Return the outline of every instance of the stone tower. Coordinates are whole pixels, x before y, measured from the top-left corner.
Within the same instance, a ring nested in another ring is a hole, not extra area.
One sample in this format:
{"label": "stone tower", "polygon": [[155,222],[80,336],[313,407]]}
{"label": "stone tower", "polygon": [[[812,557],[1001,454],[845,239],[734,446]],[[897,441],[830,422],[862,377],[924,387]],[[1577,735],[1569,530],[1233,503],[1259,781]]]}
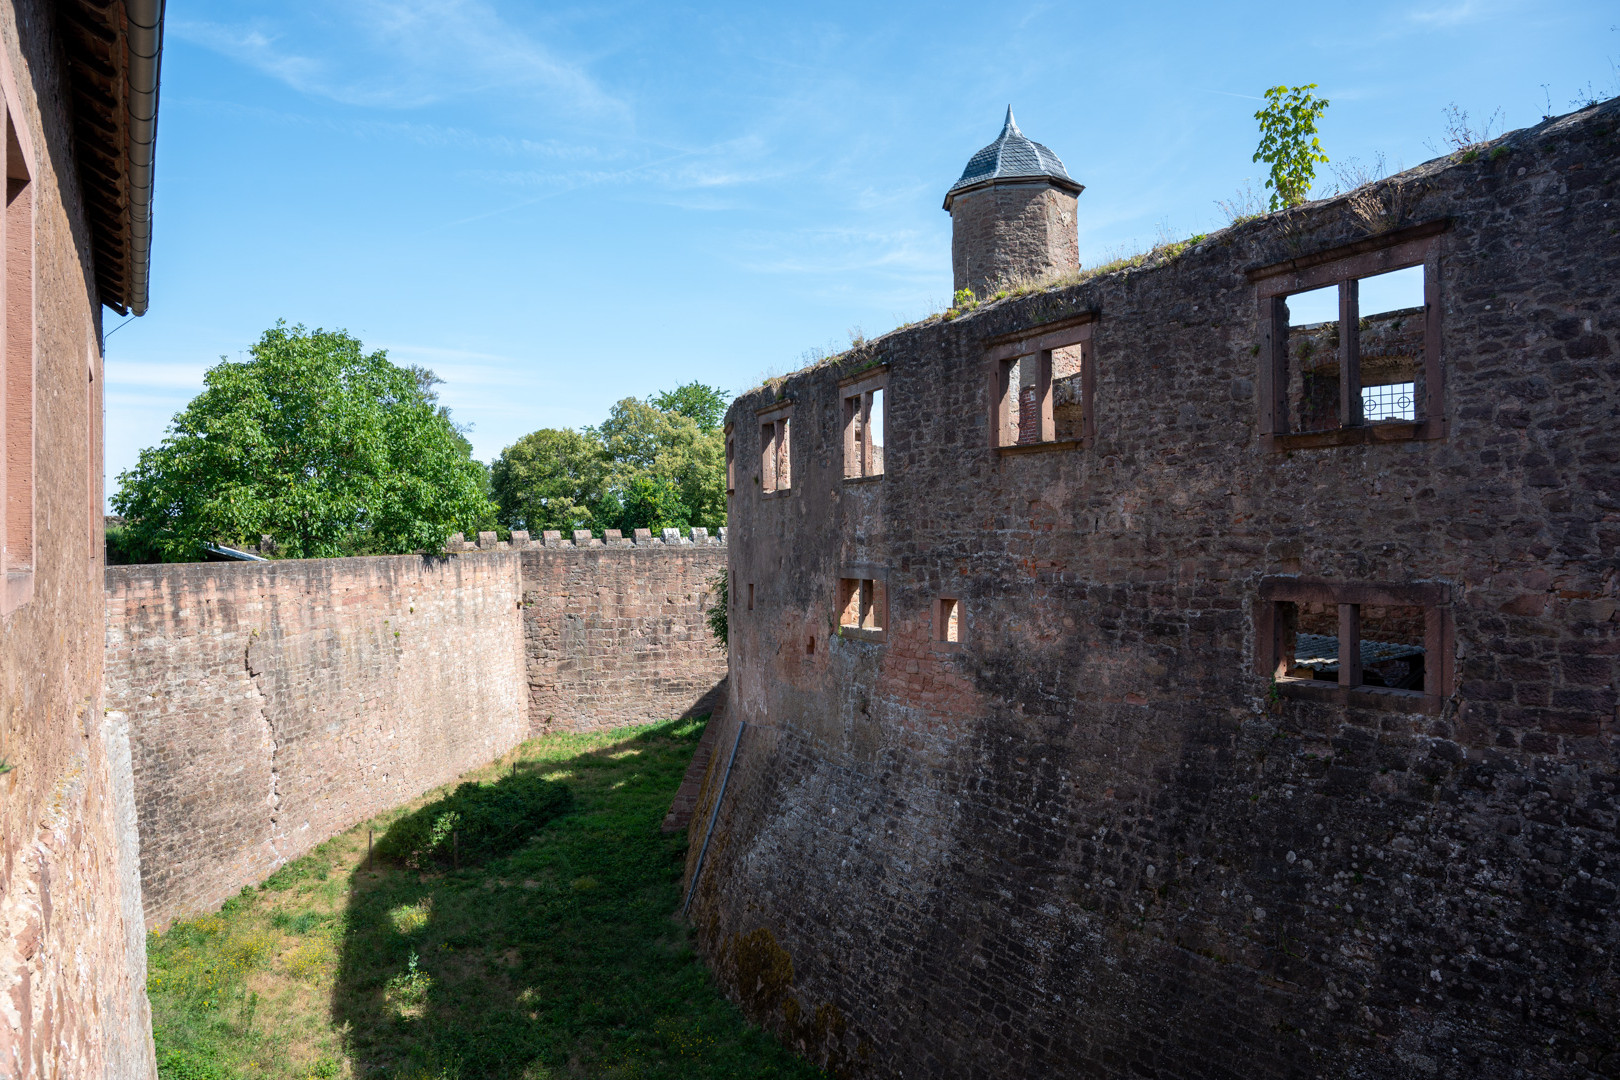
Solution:
{"label": "stone tower", "polygon": [[970,288],[981,298],[1007,282],[1075,269],[1079,266],[1076,214],[1077,197],[1084,187],[1069,176],[1061,160],[1048,148],[1027,138],[1018,128],[1009,105],[1003,129],[998,139],[973,155],[961,176],[945,195],[944,209],[952,214],[954,289]]}

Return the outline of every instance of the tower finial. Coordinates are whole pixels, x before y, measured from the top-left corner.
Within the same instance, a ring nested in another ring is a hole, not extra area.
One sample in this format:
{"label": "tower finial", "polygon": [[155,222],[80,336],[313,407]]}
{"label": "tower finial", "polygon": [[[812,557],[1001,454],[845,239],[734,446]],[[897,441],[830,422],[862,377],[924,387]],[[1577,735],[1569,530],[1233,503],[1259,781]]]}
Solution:
{"label": "tower finial", "polygon": [[1008,132],[1020,133],[1013,115],[1010,103],[1007,108],[1004,126],[1004,134]]}

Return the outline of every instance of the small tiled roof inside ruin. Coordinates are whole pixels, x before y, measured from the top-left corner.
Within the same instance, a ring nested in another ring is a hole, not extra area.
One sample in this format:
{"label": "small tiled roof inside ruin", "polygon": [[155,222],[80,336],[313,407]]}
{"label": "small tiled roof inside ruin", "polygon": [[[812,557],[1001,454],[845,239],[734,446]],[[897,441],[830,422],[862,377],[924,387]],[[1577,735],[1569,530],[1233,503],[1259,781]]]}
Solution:
{"label": "small tiled roof inside ruin", "polygon": [[1018,128],[1009,104],[1002,132],[996,140],[973,155],[961,176],[946,193],[944,208],[948,211],[955,196],[967,190],[1006,180],[1045,178],[1056,186],[1078,194],[1084,188],[1069,176],[1063,163],[1049,148],[1028,138]]}

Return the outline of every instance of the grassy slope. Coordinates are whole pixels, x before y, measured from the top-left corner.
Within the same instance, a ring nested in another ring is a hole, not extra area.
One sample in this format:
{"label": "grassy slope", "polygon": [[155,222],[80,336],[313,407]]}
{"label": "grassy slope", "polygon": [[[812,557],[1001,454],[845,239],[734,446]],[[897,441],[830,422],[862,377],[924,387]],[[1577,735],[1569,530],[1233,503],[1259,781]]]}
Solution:
{"label": "grassy slope", "polygon": [[224,1080],[230,1078],[378,1077],[393,1080],[597,1077],[808,1078],[822,1075],[746,1022],[717,992],[671,914],[677,906],[685,838],[661,836],[658,828],[701,732],[700,723],[674,723],[597,735],[562,735],[533,740],[468,778],[491,782],[511,770],[533,769],[567,784],[577,797],[572,811],[548,824],[512,855],[458,871],[423,873],[400,867],[364,868],[368,826],[377,831],[443,791],[334,838],[212,914],[149,938],[150,978],[161,1074],[167,1080]]}

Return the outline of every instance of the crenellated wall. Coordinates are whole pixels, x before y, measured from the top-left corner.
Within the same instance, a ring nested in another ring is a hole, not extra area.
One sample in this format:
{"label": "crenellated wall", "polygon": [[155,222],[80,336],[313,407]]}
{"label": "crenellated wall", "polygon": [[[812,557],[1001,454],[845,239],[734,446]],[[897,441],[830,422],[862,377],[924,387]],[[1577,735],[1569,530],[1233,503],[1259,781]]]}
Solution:
{"label": "crenellated wall", "polygon": [[453,555],[128,566],[107,569],[106,691],[108,708],[128,718],[139,822],[146,920],[153,927],[212,907],[328,837],[494,758],[530,735],[553,729],[600,729],[706,711],[726,667],[703,622],[709,582],[724,563],[725,548],[699,533],[617,545],[518,540],[517,550],[486,537],[486,551],[457,541]]}
{"label": "crenellated wall", "polygon": [[[737,729],[742,736],[690,911],[701,949],[743,1010],[840,1077],[1554,1078],[1620,1073],[1620,711],[1620,102],[1609,102],[1404,173],[1347,196],[1234,226],[1136,267],[904,329],[742,397],[731,409],[739,473],[730,506],[731,660],[726,716],[691,823],[691,875]],[[1319,424],[1353,382],[1311,400],[1271,296],[1313,288],[1328,267],[1366,275],[1418,259],[1430,268],[1415,348],[1391,319],[1361,326],[1370,375],[1397,352],[1419,399],[1417,419],[1312,431],[1277,419],[1290,409]],[[1031,445],[995,445],[997,365],[1083,341],[1092,431]],[[1328,636],[1382,617],[1426,659],[1419,686],[1298,670],[1291,604],[1301,629]],[[885,377],[884,475],[847,477],[841,458],[848,388]],[[757,412],[792,416],[792,491],[761,493]],[[843,625],[841,581],[873,581],[875,623]],[[958,641],[941,640],[940,599],[958,602]]]}

